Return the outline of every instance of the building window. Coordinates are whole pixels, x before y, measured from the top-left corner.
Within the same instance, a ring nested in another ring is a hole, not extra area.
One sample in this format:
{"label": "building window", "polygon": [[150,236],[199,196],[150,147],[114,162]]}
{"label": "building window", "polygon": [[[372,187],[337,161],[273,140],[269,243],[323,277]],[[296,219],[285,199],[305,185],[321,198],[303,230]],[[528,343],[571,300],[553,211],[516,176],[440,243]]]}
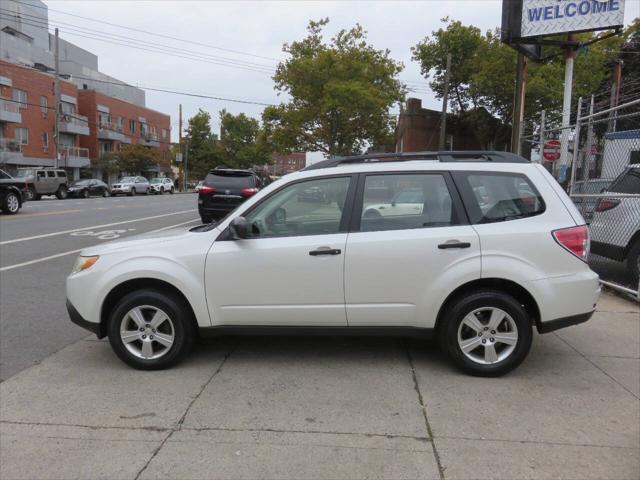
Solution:
{"label": "building window", "polygon": [[28,134],[29,132],[27,128],[16,128],[15,131],[15,141],[23,145],[28,145],[28,139],[29,135]]}
{"label": "building window", "polygon": [[48,99],[45,95],[40,97],[40,102],[41,112],[43,116],[43,118],[47,118],[48,114]]}
{"label": "building window", "polygon": [[124,130],[124,118],[120,116],[120,117],[117,118],[117,123],[118,131],[123,132]]}
{"label": "building window", "polygon": [[135,132],[135,121],[134,119],[130,119],[129,122],[129,129],[131,134],[134,134]]}
{"label": "building window", "polygon": [[99,145],[99,150],[101,155],[107,153],[109,153],[113,151],[111,142],[100,142]]}
{"label": "building window", "polygon": [[20,108],[26,108],[28,103],[27,98],[27,93],[24,91],[17,89],[14,88],[12,94],[12,99],[15,101],[21,103]]}
{"label": "building window", "polygon": [[48,151],[49,145],[49,137],[47,132],[44,132],[42,136],[43,151]]}
{"label": "building window", "polygon": [[162,140],[166,140],[167,138],[167,129],[162,129]]}
{"label": "building window", "polygon": [[98,111],[99,120],[99,124],[101,128],[110,128],[111,126],[111,115],[107,113],[99,112]]}
{"label": "building window", "polygon": [[61,105],[61,113],[67,115],[73,115],[75,112],[75,105],[71,103],[62,101],[60,105]]}

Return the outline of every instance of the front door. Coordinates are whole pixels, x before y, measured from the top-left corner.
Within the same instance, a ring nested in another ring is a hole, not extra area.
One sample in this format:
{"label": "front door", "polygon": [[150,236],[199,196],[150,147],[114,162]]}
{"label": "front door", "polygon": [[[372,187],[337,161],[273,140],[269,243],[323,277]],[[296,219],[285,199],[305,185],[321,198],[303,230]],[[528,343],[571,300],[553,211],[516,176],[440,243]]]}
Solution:
{"label": "front door", "polygon": [[368,174],[363,179],[353,216],[360,219],[359,227],[349,234],[345,267],[345,295],[348,326],[409,327],[433,327],[440,304],[447,295],[460,285],[480,277],[481,262],[479,238],[474,229],[468,224],[458,195],[448,173],[422,173]]}
{"label": "front door", "polygon": [[347,232],[347,197],[352,181],[351,176],[318,178],[293,183],[271,194],[244,214],[250,229],[250,238],[237,240],[217,240],[207,255],[205,274],[208,305],[215,325],[306,326],[346,326],[343,277]]}

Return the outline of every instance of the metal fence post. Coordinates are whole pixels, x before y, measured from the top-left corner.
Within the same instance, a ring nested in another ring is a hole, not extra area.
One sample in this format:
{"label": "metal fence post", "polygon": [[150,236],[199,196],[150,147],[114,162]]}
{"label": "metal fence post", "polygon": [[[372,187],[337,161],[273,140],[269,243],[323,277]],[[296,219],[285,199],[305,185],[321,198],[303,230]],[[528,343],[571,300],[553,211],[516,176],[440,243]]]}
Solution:
{"label": "metal fence post", "polygon": [[545,132],[546,110],[543,109],[541,113],[540,127],[539,140],[539,152],[540,158],[539,163],[542,163],[544,159]]}
{"label": "metal fence post", "polygon": [[585,159],[583,167],[583,179],[585,186],[590,174],[590,169],[592,161],[595,157],[595,155],[592,150],[593,146],[593,124],[594,102],[594,95],[592,95],[591,100],[589,112],[586,146],[585,155]]}
{"label": "metal fence post", "polygon": [[573,193],[575,180],[576,166],[578,159],[579,155],[580,137],[580,124],[582,104],[582,97],[580,97],[578,101],[575,130],[574,134],[573,151],[571,171],[571,176],[569,180],[569,194],[572,195]]}

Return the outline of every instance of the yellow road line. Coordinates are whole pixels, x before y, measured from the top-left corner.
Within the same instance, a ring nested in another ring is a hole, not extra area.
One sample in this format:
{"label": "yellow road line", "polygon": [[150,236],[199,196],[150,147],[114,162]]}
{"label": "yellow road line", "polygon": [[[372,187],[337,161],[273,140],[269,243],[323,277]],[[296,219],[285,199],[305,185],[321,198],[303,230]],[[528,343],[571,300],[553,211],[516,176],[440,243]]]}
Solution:
{"label": "yellow road line", "polygon": [[67,210],[52,212],[30,213],[24,214],[24,213],[13,216],[3,216],[1,220],[19,219],[27,217],[47,216],[50,215],[60,215],[70,213],[76,213],[84,210],[78,209],[73,209],[71,210]]}

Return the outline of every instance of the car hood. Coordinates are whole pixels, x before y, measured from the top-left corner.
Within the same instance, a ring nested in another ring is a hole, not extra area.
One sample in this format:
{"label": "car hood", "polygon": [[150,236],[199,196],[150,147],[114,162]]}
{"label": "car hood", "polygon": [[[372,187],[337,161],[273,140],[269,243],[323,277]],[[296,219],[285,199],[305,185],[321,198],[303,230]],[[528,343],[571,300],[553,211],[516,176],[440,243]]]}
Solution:
{"label": "car hood", "polygon": [[[143,250],[145,254],[159,248],[179,249],[184,244],[189,244],[194,236],[202,235],[202,233],[188,231],[194,226],[176,228],[159,232],[151,232],[130,237],[126,239],[113,241],[99,245],[88,247],[82,250],[81,255],[85,256],[100,255],[116,252],[121,252],[125,250],[130,250],[135,256],[139,255]],[[215,235],[210,238],[215,238]]]}

